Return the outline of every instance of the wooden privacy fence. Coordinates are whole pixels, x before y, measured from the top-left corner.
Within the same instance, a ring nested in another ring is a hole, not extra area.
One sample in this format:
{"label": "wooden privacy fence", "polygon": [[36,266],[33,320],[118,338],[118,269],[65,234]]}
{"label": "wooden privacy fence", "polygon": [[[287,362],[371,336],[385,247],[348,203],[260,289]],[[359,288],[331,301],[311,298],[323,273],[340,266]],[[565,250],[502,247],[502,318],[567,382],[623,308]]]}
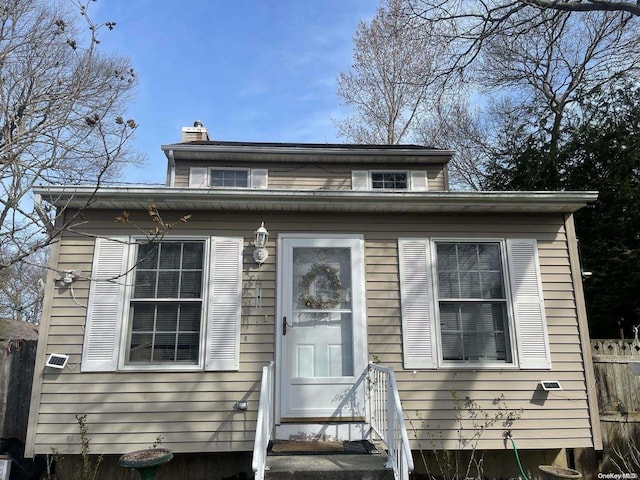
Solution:
{"label": "wooden privacy fence", "polygon": [[[628,340],[592,340],[591,345],[599,407],[602,433],[605,452],[629,443],[633,439],[640,448],[640,340]],[[637,361],[638,375],[634,374],[634,365]]]}
{"label": "wooden privacy fence", "polygon": [[13,437],[25,442],[34,369],[37,340],[0,340],[0,437],[7,438]]}

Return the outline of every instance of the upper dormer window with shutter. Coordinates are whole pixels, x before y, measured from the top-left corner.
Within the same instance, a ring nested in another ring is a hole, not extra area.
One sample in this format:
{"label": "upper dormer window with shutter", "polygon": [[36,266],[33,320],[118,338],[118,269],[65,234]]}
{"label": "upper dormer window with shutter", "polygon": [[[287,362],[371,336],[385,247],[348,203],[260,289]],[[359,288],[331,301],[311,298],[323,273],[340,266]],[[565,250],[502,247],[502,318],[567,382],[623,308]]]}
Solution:
{"label": "upper dormer window with shutter", "polygon": [[367,170],[352,170],[352,190],[368,191],[410,191],[423,192],[428,190],[428,183],[427,172],[424,170],[375,170],[371,171]]}
{"label": "upper dormer window with shutter", "polygon": [[409,184],[408,183],[407,172],[371,172],[371,186],[373,189],[394,190],[406,190]]}
{"label": "upper dormer window with shutter", "polygon": [[262,169],[236,168],[224,167],[191,167],[189,170],[189,188],[222,188],[226,189],[243,188],[266,189],[268,186],[268,169]]}
{"label": "upper dormer window with shutter", "polygon": [[248,169],[219,169],[211,168],[209,178],[209,183],[212,187],[235,188],[247,188],[249,185],[250,178]]}

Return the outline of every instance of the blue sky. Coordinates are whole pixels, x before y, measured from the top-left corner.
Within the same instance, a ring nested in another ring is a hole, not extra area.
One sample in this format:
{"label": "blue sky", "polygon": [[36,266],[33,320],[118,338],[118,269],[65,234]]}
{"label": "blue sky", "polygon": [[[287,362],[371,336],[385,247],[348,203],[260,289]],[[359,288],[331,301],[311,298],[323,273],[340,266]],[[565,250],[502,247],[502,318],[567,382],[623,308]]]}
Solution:
{"label": "blue sky", "polygon": [[159,145],[180,142],[180,128],[192,125],[194,120],[201,120],[214,140],[297,142],[336,142],[335,129],[331,120],[345,115],[336,92],[336,76],[351,66],[353,44],[352,39],[359,21],[369,21],[378,7],[378,0],[204,0],[196,1],[160,0],[103,0],[90,4],[93,21],[115,21],[117,25],[113,31],[100,32],[101,47],[106,51],[129,57],[138,75],[137,95],[130,109],[130,115],[139,125],[134,147],[149,156],[145,168],[129,169],[124,180],[128,182],[164,183],[166,160]]}

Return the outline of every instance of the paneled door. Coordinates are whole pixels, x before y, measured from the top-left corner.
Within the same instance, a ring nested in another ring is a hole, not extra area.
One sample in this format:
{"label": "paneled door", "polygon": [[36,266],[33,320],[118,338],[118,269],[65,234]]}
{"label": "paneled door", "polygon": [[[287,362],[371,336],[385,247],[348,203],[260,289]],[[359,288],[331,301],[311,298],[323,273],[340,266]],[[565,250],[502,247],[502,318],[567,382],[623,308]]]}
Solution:
{"label": "paneled door", "polygon": [[364,298],[364,267],[363,238],[357,237],[336,236],[325,238],[311,238],[300,235],[282,235],[279,240],[279,358],[281,419],[285,421],[298,419],[339,420],[347,421],[362,420],[365,415],[365,404],[363,375],[367,362],[365,305]]}

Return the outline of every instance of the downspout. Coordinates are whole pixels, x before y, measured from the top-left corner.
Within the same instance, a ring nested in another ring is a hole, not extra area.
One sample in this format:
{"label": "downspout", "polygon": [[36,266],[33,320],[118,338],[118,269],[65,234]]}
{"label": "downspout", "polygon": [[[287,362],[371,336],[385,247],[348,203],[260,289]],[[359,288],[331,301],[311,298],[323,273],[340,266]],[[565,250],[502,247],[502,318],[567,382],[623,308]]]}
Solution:
{"label": "downspout", "polygon": [[[450,190],[450,186],[449,177],[450,177],[449,172],[448,161],[444,166],[443,171],[443,175],[444,191],[448,191]],[[428,177],[427,179],[427,184],[428,182]]]}
{"label": "downspout", "polygon": [[34,198],[34,208],[37,214],[44,225],[47,233],[51,234],[54,230],[54,226],[51,219],[47,213],[45,208],[43,206],[43,202],[41,194],[36,194]]}
{"label": "downspout", "polygon": [[167,151],[168,165],[166,185],[171,187],[175,186],[175,161],[173,148]]}

